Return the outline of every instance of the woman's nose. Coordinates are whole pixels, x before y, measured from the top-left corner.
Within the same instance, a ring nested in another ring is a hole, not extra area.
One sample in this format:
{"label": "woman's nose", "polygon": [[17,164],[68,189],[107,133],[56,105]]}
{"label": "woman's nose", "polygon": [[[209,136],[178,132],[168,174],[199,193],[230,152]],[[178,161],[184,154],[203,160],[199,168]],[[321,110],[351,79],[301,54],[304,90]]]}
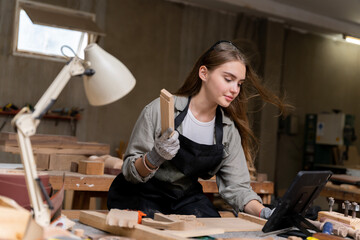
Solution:
{"label": "woman's nose", "polygon": [[238,84],[236,83],[237,84],[232,84],[230,91],[231,89],[231,92],[236,93],[240,90],[240,88]]}

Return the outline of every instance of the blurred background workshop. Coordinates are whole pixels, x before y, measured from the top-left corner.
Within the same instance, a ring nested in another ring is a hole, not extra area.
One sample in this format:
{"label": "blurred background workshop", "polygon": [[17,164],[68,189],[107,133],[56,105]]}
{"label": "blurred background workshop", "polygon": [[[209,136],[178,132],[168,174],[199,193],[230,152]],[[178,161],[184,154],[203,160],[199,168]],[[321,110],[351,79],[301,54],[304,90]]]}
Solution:
{"label": "blurred background workshop", "polygon": [[[300,171],[332,171],[331,177],[311,202],[306,217],[313,220],[318,219],[318,211],[335,211],[357,220],[360,198],[360,139],[360,104],[358,104],[360,84],[360,2],[354,0],[103,0],[0,0],[0,196],[4,197],[0,202],[0,238],[23,238],[31,228],[30,221],[42,227],[58,222],[68,225],[74,239],[101,235],[108,232],[136,239],[178,239],[203,235],[167,235],[162,231],[134,227],[132,231],[109,228],[102,215],[107,213],[107,193],[112,182],[121,171],[124,154],[136,121],[143,108],[160,94],[162,88],[174,93],[182,84],[198,57],[215,42],[224,39],[229,40],[246,54],[265,86],[294,106],[294,110],[285,118],[279,117],[280,111],[270,104],[265,104],[257,97],[250,99],[248,115],[251,127],[259,141],[259,148],[253,164],[248,164],[252,189],[260,196],[264,205],[274,209]],[[231,207],[220,197],[215,178],[207,180],[199,179],[205,193],[223,217],[235,217]],[[215,224],[207,227],[208,234],[217,238],[238,237],[225,234],[237,229],[215,231],[224,227]],[[122,78],[117,84],[118,88],[87,84],[87,79],[97,80]],[[260,232],[266,220],[244,217],[259,226],[238,231]],[[47,194],[54,202],[53,221],[42,211],[52,201],[42,196]],[[360,233],[339,234],[334,222],[334,235],[360,239]],[[9,217],[18,207],[21,212],[12,222]],[[83,217],[91,220],[79,221],[81,210],[92,210],[83,213]],[[121,227],[128,229],[134,224],[130,220]],[[239,236],[258,239],[260,234]],[[38,208],[37,215],[27,210]],[[23,224],[16,220],[25,217]],[[90,230],[82,225],[91,225]]]}

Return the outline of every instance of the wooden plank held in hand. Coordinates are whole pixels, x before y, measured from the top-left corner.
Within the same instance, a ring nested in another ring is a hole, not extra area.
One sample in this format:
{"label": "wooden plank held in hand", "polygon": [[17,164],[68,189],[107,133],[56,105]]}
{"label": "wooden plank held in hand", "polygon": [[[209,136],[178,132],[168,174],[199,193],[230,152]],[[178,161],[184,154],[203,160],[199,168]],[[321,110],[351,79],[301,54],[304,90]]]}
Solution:
{"label": "wooden plank held in hand", "polygon": [[168,128],[172,128],[174,131],[174,99],[173,95],[166,90],[167,89],[162,89],[160,92],[160,99],[161,119],[161,133],[164,133]]}

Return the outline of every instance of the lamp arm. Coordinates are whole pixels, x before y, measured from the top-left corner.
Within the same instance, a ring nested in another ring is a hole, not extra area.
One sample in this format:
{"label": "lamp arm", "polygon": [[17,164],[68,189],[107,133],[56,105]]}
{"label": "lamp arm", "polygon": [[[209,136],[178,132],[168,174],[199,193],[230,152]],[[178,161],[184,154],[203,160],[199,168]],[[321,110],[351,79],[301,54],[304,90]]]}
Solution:
{"label": "lamp arm", "polygon": [[54,80],[35,106],[33,114],[34,119],[40,119],[55,102],[58,97],[72,76],[82,75],[85,71],[82,58],[75,57],[70,60],[63,68]]}
{"label": "lamp arm", "polygon": [[28,193],[34,216],[36,222],[42,226],[48,226],[50,223],[50,218],[51,216],[49,206],[43,203],[42,195],[43,187],[36,171],[36,166],[32,147],[30,137],[36,133],[36,129],[39,123],[41,118],[53,104],[72,76],[80,75],[85,72],[84,64],[83,60],[76,57],[69,62],[63,68],[43,95],[35,106],[34,112],[31,112],[29,108],[25,107],[16,115],[12,121],[12,125],[16,129],[18,142],[21,152],[21,157],[24,168]]}

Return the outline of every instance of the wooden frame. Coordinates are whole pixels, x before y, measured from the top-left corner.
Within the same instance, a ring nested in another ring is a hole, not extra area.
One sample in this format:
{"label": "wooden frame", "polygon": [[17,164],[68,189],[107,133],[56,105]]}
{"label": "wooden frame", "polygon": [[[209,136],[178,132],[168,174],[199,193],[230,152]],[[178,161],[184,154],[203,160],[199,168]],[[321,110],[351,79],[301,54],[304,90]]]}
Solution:
{"label": "wooden frame", "polygon": [[173,95],[166,90],[167,89],[162,89],[160,93],[160,98],[161,118],[161,131],[162,133],[168,129],[168,128],[172,128],[174,131],[174,100]]}

